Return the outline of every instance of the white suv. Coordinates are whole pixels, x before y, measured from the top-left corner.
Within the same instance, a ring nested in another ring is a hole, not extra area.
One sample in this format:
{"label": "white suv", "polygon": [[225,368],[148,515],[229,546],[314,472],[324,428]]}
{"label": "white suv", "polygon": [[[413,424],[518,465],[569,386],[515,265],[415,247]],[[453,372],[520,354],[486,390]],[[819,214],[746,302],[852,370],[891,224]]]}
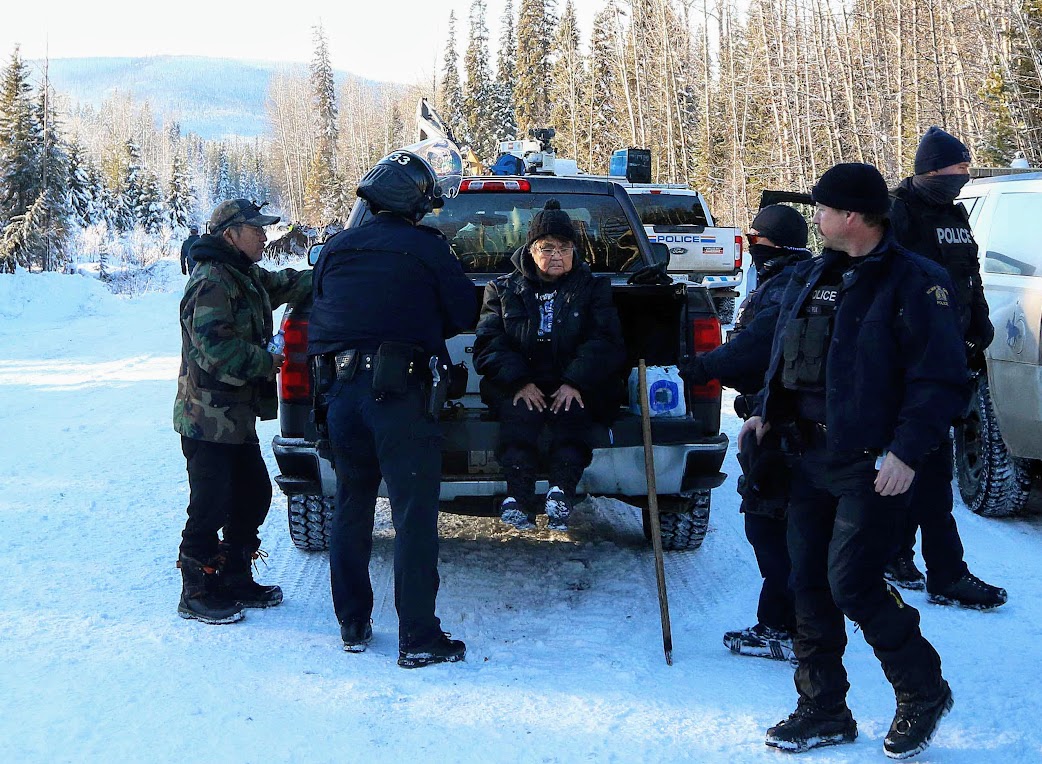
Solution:
{"label": "white suv", "polygon": [[1033,485],[1038,486],[1042,452],[1042,357],[1039,340],[1042,329],[1042,246],[1035,225],[1042,217],[1042,171],[975,179],[964,188],[959,200],[969,213],[972,229],[980,250],[982,278],[996,337],[987,351],[987,376],[980,375],[968,418],[956,428],[955,464],[961,496],[972,510],[986,516],[1007,516],[1025,510]]}

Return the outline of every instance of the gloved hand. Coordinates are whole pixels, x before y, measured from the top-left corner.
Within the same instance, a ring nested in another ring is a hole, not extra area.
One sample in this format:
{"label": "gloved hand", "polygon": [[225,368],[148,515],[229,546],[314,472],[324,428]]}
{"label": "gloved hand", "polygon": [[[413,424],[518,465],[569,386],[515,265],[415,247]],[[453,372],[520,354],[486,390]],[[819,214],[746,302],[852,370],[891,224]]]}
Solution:
{"label": "gloved hand", "polygon": [[699,356],[684,356],[678,365],[680,375],[687,385],[704,385],[708,383],[711,378],[702,360]]}
{"label": "gloved hand", "polygon": [[661,263],[654,265],[645,266],[632,273],[626,282],[629,284],[652,285],[667,285],[673,283],[672,279],[666,272],[667,267],[665,263]]}
{"label": "gloved hand", "polygon": [[986,367],[986,361],[983,349],[976,343],[970,340],[965,341],[967,357],[967,364],[970,371],[975,374],[984,371]]}

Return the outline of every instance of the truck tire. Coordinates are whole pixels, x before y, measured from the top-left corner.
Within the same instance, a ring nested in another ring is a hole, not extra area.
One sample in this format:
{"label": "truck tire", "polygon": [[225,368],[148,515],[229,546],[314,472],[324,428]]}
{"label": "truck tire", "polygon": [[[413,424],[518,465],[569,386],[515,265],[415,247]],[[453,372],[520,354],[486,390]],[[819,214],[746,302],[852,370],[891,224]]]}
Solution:
{"label": "truck tire", "polygon": [[1027,462],[1012,456],[1003,441],[996,417],[986,376],[981,375],[978,379],[967,418],[955,427],[953,457],[960,495],[968,507],[975,513],[989,517],[1001,517],[1013,515],[1023,511],[1031,486],[1031,478]]}
{"label": "truck tire", "polygon": [[714,297],[713,299],[721,325],[725,325],[733,323],[736,309],[736,297],[732,296],[730,297]]}
{"label": "truck tire", "polygon": [[329,548],[334,502],[333,497],[297,494],[288,496],[288,517],[290,534],[293,544],[299,549],[306,551],[324,551]]}
{"label": "truck tire", "polygon": [[[665,551],[692,551],[698,549],[704,541],[709,525],[711,490],[706,489],[695,491],[690,497],[678,495],[658,495],[658,501],[662,546]],[[641,514],[645,538],[651,541],[651,527],[649,510],[644,509]]]}

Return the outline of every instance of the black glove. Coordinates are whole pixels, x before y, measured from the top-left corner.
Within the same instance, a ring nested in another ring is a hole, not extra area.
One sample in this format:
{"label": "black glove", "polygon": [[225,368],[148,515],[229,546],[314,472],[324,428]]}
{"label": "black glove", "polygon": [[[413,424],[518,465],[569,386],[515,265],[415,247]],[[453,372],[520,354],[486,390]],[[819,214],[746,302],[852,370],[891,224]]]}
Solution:
{"label": "black glove", "polygon": [[986,366],[986,361],[983,349],[981,348],[979,344],[970,340],[966,340],[965,344],[967,356],[967,364],[970,371],[976,374],[985,370]]}
{"label": "black glove", "polygon": [[682,378],[688,385],[706,385],[712,378],[709,374],[700,356],[686,356],[680,360],[679,371]]}
{"label": "black glove", "polygon": [[660,264],[645,266],[639,269],[630,276],[627,281],[628,284],[651,285],[667,285],[673,283],[672,279],[666,272],[667,267],[665,263],[658,263]]}

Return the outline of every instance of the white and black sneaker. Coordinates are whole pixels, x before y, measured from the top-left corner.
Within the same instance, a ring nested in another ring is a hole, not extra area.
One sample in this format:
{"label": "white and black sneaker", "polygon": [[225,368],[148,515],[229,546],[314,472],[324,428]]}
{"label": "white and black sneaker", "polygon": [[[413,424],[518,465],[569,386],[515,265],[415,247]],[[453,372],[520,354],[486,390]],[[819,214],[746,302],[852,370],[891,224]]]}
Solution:
{"label": "white and black sneaker", "polygon": [[500,516],[502,521],[514,527],[519,530],[531,530],[536,528],[534,517],[526,513],[519,502],[513,497],[508,497],[500,504]]}
{"label": "white and black sneaker", "polygon": [[554,530],[567,530],[572,507],[567,495],[559,486],[554,486],[548,491],[545,502],[545,511],[548,517],[548,528]]}
{"label": "white and black sneaker", "polygon": [[734,653],[744,655],[771,659],[796,663],[793,645],[793,633],[773,628],[757,623],[755,626],[738,631],[728,631],[723,637],[723,643]]}

